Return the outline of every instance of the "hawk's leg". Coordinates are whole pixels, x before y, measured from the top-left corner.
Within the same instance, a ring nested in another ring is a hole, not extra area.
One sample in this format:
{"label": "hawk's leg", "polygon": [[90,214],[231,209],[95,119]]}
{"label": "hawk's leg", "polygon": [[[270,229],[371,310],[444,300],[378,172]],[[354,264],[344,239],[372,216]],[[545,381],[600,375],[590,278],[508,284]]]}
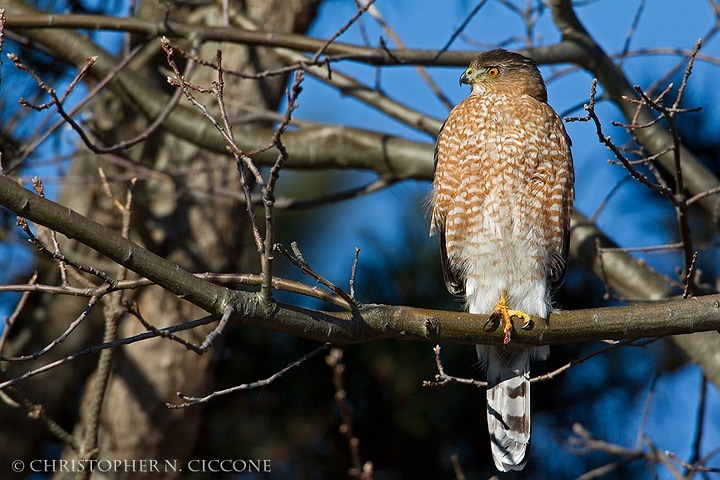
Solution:
{"label": "hawk's leg", "polygon": [[510,343],[510,338],[513,327],[511,320],[513,316],[520,318],[524,321],[524,325],[526,325],[531,321],[531,317],[527,313],[517,310],[511,310],[507,304],[507,292],[503,291],[500,299],[494,309],[489,319],[490,320],[494,320],[500,317],[504,320],[504,344],[506,345]]}

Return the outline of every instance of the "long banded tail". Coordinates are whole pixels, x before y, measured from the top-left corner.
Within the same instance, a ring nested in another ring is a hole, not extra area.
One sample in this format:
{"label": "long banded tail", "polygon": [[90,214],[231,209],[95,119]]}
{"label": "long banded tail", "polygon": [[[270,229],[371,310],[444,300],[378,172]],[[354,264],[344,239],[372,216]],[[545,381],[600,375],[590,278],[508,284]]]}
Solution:
{"label": "long banded tail", "polygon": [[487,420],[493,458],[497,469],[504,472],[511,470],[521,470],[527,461],[527,456],[531,432],[530,409],[530,392],[529,369],[531,359],[545,358],[549,352],[548,347],[526,348],[510,348],[504,349],[477,345],[479,360],[486,365],[488,382],[487,397]]}

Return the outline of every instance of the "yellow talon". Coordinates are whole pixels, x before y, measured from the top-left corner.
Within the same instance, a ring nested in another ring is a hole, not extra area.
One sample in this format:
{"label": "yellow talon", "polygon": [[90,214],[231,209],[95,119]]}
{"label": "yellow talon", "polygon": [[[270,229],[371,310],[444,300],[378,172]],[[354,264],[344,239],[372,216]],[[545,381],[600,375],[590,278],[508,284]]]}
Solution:
{"label": "yellow talon", "polygon": [[531,321],[531,317],[527,313],[517,310],[510,310],[507,304],[507,292],[503,291],[500,299],[494,309],[489,319],[494,319],[501,316],[504,321],[504,344],[506,345],[510,343],[510,339],[513,326],[511,321],[511,317],[517,317],[522,319],[525,326]]}

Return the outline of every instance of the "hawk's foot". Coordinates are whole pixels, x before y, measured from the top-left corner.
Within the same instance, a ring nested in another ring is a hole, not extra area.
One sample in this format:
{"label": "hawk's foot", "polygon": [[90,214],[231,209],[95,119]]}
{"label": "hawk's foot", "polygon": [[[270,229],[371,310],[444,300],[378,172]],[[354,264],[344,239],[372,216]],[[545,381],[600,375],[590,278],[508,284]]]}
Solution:
{"label": "hawk's foot", "polygon": [[512,317],[517,317],[523,320],[523,329],[531,324],[531,317],[527,313],[517,310],[511,310],[507,304],[507,294],[504,290],[500,299],[494,309],[488,320],[496,321],[502,318],[504,322],[504,345],[509,344],[513,327],[511,320]]}

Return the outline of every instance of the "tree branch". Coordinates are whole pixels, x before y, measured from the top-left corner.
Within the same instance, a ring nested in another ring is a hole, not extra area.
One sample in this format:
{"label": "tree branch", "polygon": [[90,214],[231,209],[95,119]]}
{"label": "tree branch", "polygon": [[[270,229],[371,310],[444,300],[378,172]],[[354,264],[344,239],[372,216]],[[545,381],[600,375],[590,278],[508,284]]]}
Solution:
{"label": "tree branch", "polygon": [[[331,126],[319,126],[288,132],[282,139],[292,156],[287,168],[356,168],[373,170],[387,181],[408,178],[429,179],[432,175],[432,144],[409,141],[365,130]],[[623,96],[634,97],[635,93],[623,73],[590,37],[578,20],[568,0],[549,1],[556,23],[564,38],[558,44],[521,51],[543,64],[575,62],[593,73],[605,87],[606,95],[619,105],[628,119],[634,119],[635,106],[621,100]],[[8,28],[17,28],[34,41],[58,52],[61,58],[80,67],[89,56],[100,55],[93,73],[101,78],[116,69],[118,61],[80,34],[48,28],[75,17],[44,15],[19,0],[7,0]],[[601,276],[607,275],[616,290],[629,298],[666,298],[671,290],[659,277],[627,255],[620,254],[586,255],[574,255],[586,262]],[[152,88],[137,73],[124,69],[108,85],[121,100],[149,118],[155,118],[166,108],[168,96]],[[226,142],[200,115],[185,107],[177,107],[163,127],[167,131],[216,152],[226,154]],[[392,51],[351,46],[334,41],[325,53],[379,65],[410,63],[416,65],[429,64],[436,51]],[[683,147],[681,157],[687,190],[716,218],[719,196],[702,192],[720,192],[720,183]],[[305,37],[291,38],[264,32],[249,32],[236,29],[223,29],[214,26],[203,33],[206,40],[213,39],[212,35],[245,35],[239,42],[251,44],[253,35],[261,44],[314,52],[326,42]],[[238,293],[215,286],[201,295],[198,283],[190,289],[197,298],[189,299],[201,305],[210,303],[214,291],[219,302],[234,300],[248,303],[240,311],[252,316],[254,310],[253,295],[237,298]],[[673,163],[669,135],[659,124],[642,130],[647,138],[638,136],[651,153],[667,152],[663,156]],[[274,132],[269,127],[237,128],[237,142],[249,150],[268,144]],[[173,276],[175,266],[165,261],[161,279],[151,279],[181,296],[187,285]],[[147,21],[142,28],[136,19],[115,19],[106,16],[108,22],[131,22],[139,30],[130,30],[127,23],[118,29],[160,36],[163,25]],[[476,52],[444,52],[433,65],[466,65]],[[594,227],[573,229],[572,248],[595,249],[595,243],[585,241],[595,236]],[[272,164],[277,157],[267,151],[254,157],[257,162]],[[34,25],[18,23],[24,13],[29,23],[44,18],[44,29],[30,30]],[[87,17],[84,24],[91,18],[93,27],[105,28],[94,17]],[[175,34],[183,33],[182,26],[173,24]],[[684,350],[692,356],[693,349],[690,341]],[[720,386],[720,371],[714,380],[715,386]],[[141,270],[152,265],[144,264],[131,269]],[[290,322],[301,334],[303,326]],[[286,325],[279,324],[269,328],[285,329]],[[624,275],[624,268],[630,268],[632,275]],[[67,209],[60,208],[61,215],[67,215]],[[217,305],[209,311],[223,311]],[[197,27],[192,26],[192,34],[198,33]],[[576,215],[576,224],[581,225],[580,217]],[[679,337],[677,342],[681,344],[685,337]],[[64,28],[74,28],[68,22]],[[644,123],[638,116],[634,121]]]}
{"label": "tree branch", "polygon": [[[571,0],[548,0],[548,4],[551,8],[553,20],[564,38],[560,44],[564,48],[556,48],[554,53],[564,53],[562,61],[576,63],[590,72],[598,79],[605,89],[605,95],[620,108],[628,122],[641,125],[648,124],[654,120],[652,114],[644,108],[638,113],[635,104],[623,100],[624,97],[634,99],[639,98],[622,71],[602,49],[586,30],[576,15]],[[720,186],[720,180],[685,147],[680,145],[679,154],[682,165],[685,186],[690,194],[694,195],[711,190]],[[666,151],[657,158],[661,166],[669,173],[675,175],[675,161],[673,151],[667,148],[673,145],[673,137],[661,124],[657,123],[635,131],[637,138],[647,149],[651,155]],[[713,195],[702,198],[702,205],[716,223],[720,221],[720,195]]]}
{"label": "tree branch", "polygon": [[401,64],[447,66],[454,66],[467,64],[477,55],[477,51],[449,51],[375,48],[365,47],[334,41],[330,43],[325,39],[314,38],[303,35],[263,31],[232,27],[195,25],[164,19],[157,21],[134,18],[123,18],[99,15],[69,14],[56,15],[43,13],[25,5],[19,0],[8,0],[7,12],[8,14],[7,29],[26,33],[30,30],[45,29],[85,29],[118,31],[158,38],[163,36],[188,39],[200,37],[207,41],[215,41],[257,46],[278,47],[303,52],[314,53],[322,49],[326,59],[308,58],[308,64],[322,65],[328,60],[353,60],[375,65],[396,65]]}
{"label": "tree branch", "polygon": [[[400,306],[366,305],[351,312],[325,312],[280,303],[274,312],[268,312],[263,308],[258,296],[251,292],[233,291],[204,280],[126,239],[121,235],[61,205],[41,197],[19,185],[6,176],[0,176],[0,204],[26,218],[79,241],[138,274],[215,315],[222,315],[230,306],[237,314],[235,321],[316,340],[338,343],[357,343],[388,338],[466,343],[502,345],[503,333],[500,329],[484,330],[485,317],[466,313],[431,310]],[[720,294],[644,305],[555,312],[548,323],[536,317],[532,331],[514,330],[511,344],[534,345],[671,335],[720,329]]]}
{"label": "tree branch", "polygon": [[[219,40],[257,45],[263,45],[315,52],[325,45],[325,41],[298,35],[286,35],[221,27],[206,28],[190,25],[96,16],[65,15],[45,15],[20,0],[7,0],[8,29],[22,29],[24,34],[41,44],[58,52],[60,57],[80,67],[88,57],[101,55],[92,74],[103,77],[118,63],[115,58],[78,33],[49,29],[53,27],[114,29],[158,36],[162,35],[191,37],[199,34],[206,40]],[[348,167],[373,170],[391,179],[430,178],[432,174],[432,146],[362,130],[339,127],[315,127],[286,133],[283,140],[288,150],[294,152],[287,168],[327,168]],[[621,109],[628,120],[635,118],[635,106],[622,98],[636,98],[636,94],[622,71],[589,35],[576,16],[570,0],[550,0],[550,5],[554,21],[564,38],[557,44],[517,51],[532,57],[540,64],[575,63],[592,73],[602,83],[608,97]],[[350,59],[376,65],[410,64],[414,65],[465,66],[477,55],[475,51],[445,52],[433,62],[436,50],[399,50],[375,49],[334,42],[327,46],[326,53],[342,55],[341,59]],[[167,95],[151,87],[132,71],[124,70],[108,85],[118,96],[148,118],[156,118],[168,104]],[[163,128],[175,135],[216,152],[226,154],[226,145],[221,136],[195,112],[181,106],[171,114]],[[720,181],[682,145],[680,153],[686,187],[690,196],[720,188]],[[672,143],[671,135],[658,124],[638,131],[638,138],[652,155],[665,151]],[[249,151],[270,143],[274,132],[271,128],[249,127],[236,129],[237,143]],[[699,200],[716,222],[720,220],[720,195],[708,195]],[[660,164],[669,172],[674,172],[673,153],[668,151],[658,157]],[[273,165],[275,158],[269,151],[254,157],[256,162]],[[635,119],[641,125],[652,121],[651,113],[643,111]]]}

